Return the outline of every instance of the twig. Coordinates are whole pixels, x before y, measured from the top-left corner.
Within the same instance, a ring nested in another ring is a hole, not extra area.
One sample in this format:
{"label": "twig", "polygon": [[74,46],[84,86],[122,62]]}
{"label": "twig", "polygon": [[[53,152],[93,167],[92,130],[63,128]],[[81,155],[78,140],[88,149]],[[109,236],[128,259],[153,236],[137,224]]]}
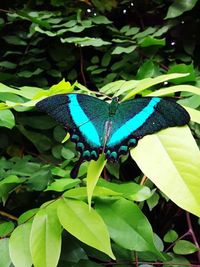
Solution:
{"label": "twig", "polygon": [[19,219],[17,217],[7,213],[8,212],[0,211],[0,215],[1,215],[10,219],[13,220],[17,221]]}
{"label": "twig", "polygon": [[[186,212],[186,218],[189,230],[188,228],[188,230],[192,238],[194,243],[199,250],[200,248],[198,242],[194,232],[193,229],[190,216],[189,212]],[[197,252],[197,257],[200,264],[200,250]]]}
{"label": "twig", "polygon": [[147,179],[148,179],[147,176],[144,175],[142,178],[142,181],[141,179],[140,185],[144,185]]}

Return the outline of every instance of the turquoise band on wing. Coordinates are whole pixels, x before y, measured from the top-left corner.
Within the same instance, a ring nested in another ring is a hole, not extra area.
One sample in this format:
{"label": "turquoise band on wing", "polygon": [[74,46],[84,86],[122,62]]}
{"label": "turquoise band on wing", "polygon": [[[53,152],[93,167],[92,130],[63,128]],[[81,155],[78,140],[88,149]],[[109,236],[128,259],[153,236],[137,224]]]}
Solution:
{"label": "turquoise band on wing", "polygon": [[115,145],[121,142],[121,140],[125,139],[145,123],[146,121],[152,114],[155,110],[155,106],[161,101],[161,99],[157,97],[153,97],[155,98],[152,98],[148,105],[140,111],[140,112],[130,119],[123,125],[117,130],[115,132],[110,138],[108,141],[107,146],[108,147],[114,146]]}

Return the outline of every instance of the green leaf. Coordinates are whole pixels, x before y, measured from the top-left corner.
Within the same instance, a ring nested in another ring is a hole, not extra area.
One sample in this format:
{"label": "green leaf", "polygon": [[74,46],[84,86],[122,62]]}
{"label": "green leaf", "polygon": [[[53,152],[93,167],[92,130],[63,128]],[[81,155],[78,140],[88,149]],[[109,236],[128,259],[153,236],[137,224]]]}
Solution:
{"label": "green leaf", "polygon": [[34,208],[34,209],[27,210],[27,211],[20,215],[20,217],[18,219],[18,223],[19,225],[27,222],[28,221],[32,221],[34,217],[35,213],[36,214],[38,210],[38,208]]}
{"label": "green leaf", "polygon": [[22,134],[34,144],[39,151],[48,151],[46,150],[50,149],[52,143],[50,139],[46,136],[40,133],[31,131],[30,130],[26,130],[22,125],[20,125],[16,128],[18,128]]}
{"label": "green leaf", "polygon": [[74,187],[80,183],[80,180],[78,179],[62,178],[64,179],[55,179],[55,181],[49,185],[45,191],[49,191],[50,190],[60,192],[64,191],[68,189],[70,189]]}
{"label": "green leaf", "polygon": [[15,226],[13,222],[3,222],[5,223],[0,223],[0,237],[4,237],[11,233],[14,229]]}
{"label": "green leaf", "polygon": [[29,78],[35,75],[41,74],[44,70],[40,69],[42,68],[38,68],[33,71],[26,70],[18,72],[17,75],[18,76],[24,78]]}
{"label": "green leaf", "polygon": [[108,255],[113,259],[116,259],[112,252],[110,244],[109,235],[106,227],[101,217],[92,209],[92,207],[90,211],[88,205],[81,201],[74,200],[70,199],[63,199],[65,198],[59,200],[58,212],[58,216],[61,223],[64,228],[71,234],[80,240],[88,245],[93,247],[103,252]]}
{"label": "green leaf", "polygon": [[152,60],[148,60],[144,62],[140,67],[137,73],[136,79],[137,77],[138,81],[140,79],[142,79],[154,76],[156,69],[154,64]]}
{"label": "green leaf", "polygon": [[195,94],[200,95],[200,88],[194,86],[188,85],[175,85],[177,86],[172,86],[158,90],[147,95],[150,96],[160,96],[169,95],[173,93],[182,91],[183,92],[190,92]]}
{"label": "green leaf", "polygon": [[137,47],[136,45],[131,45],[133,46],[125,47],[121,47],[119,46],[114,49],[112,53],[112,54],[116,54],[116,55],[124,53],[128,54],[134,51]]}
{"label": "green leaf", "polygon": [[163,240],[166,242],[170,242],[168,243],[174,242],[178,237],[178,233],[177,235],[176,231],[172,230],[169,230],[165,235]]}
{"label": "green leaf", "polygon": [[[85,187],[80,187],[66,191],[63,195],[64,197],[77,199],[81,199],[86,200],[87,196],[87,188]],[[110,189],[104,187],[98,186],[97,185],[94,189],[93,193],[93,197],[98,197],[113,196],[117,197],[122,195],[122,193],[114,191]]]}
{"label": "green leaf", "polygon": [[164,193],[179,206],[184,209],[200,217],[200,199],[199,195],[200,181],[200,174],[198,170],[200,169],[200,152],[192,135],[188,127],[184,126],[185,127],[174,127],[163,130],[153,135],[149,135],[140,140],[138,146],[131,150],[131,155],[144,174]]}
{"label": "green leaf", "polygon": [[13,263],[15,267],[27,267],[32,266],[32,261],[30,252],[30,248],[29,244],[30,240],[31,224],[32,223],[24,223],[26,224],[19,225],[13,232],[10,238],[9,244],[10,256]]}
{"label": "green leaf", "polygon": [[158,194],[155,192],[151,197],[147,199],[147,203],[150,210],[151,211],[159,202],[159,198],[160,198]]}
{"label": "green leaf", "polygon": [[104,16],[94,16],[96,17],[92,17],[90,18],[93,23],[98,24],[109,24],[113,22],[111,21],[106,17]]}
{"label": "green leaf", "polygon": [[102,217],[108,227],[111,237],[116,243],[124,248],[131,250],[142,251],[150,251],[157,255],[159,258],[163,259],[162,255],[156,248],[154,244],[153,236],[153,232],[150,224],[145,216],[142,212],[137,205],[130,201],[121,198],[120,200],[114,201],[108,203],[101,201],[96,202],[95,207]]}
{"label": "green leaf", "polygon": [[70,37],[66,38],[61,38],[61,42],[64,43],[72,43],[82,46],[90,46],[99,47],[105,45],[111,44],[110,42],[102,40],[101,38],[82,37]]}
{"label": "green leaf", "polygon": [[104,179],[99,179],[98,184],[98,186],[100,186],[111,189],[113,191],[121,193],[124,197],[134,201],[143,201],[150,197],[152,194],[149,188],[145,186],[140,185],[132,182],[119,184],[109,182]]}
{"label": "green leaf", "polygon": [[89,164],[87,174],[87,190],[88,200],[89,208],[91,208],[91,202],[93,191],[103,170],[106,163],[105,157],[103,153],[98,159],[97,161],[92,160]]}
{"label": "green leaf", "polygon": [[12,35],[8,35],[3,37],[2,37],[8,44],[15,45],[27,45],[26,41],[22,40],[19,36]]}
{"label": "green leaf", "polygon": [[33,262],[34,266],[41,267],[53,267],[57,266],[60,254],[61,248],[61,226],[58,220],[56,212],[58,202],[54,202],[53,204],[49,204],[46,208],[41,208],[37,213],[34,218],[33,223],[31,230],[30,243],[30,248]]}
{"label": "green leaf", "polygon": [[146,78],[142,80],[138,81],[134,89],[123,98],[123,101],[128,99],[144,90],[151,87],[152,86],[162,83],[169,80],[174,79],[181,77],[182,77],[189,75],[187,73],[183,74],[176,73],[172,73],[172,74],[161,75],[154,78]]}
{"label": "green leaf", "polygon": [[166,264],[163,264],[163,267],[170,267],[168,266],[172,267],[170,266],[176,267],[189,266],[191,265],[189,261],[184,257],[179,255],[177,255],[173,253],[168,253],[168,254],[170,257],[171,258],[169,262],[168,260]]}
{"label": "green leaf", "polygon": [[15,119],[13,113],[9,110],[0,110],[0,127],[5,127],[11,129],[15,126]]}
{"label": "green leaf", "polygon": [[184,240],[178,240],[173,248],[174,253],[181,255],[185,255],[194,253],[195,252],[200,250],[192,243],[188,241]]}
{"label": "green leaf", "polygon": [[161,39],[156,38],[149,36],[147,37],[146,37],[138,42],[141,47],[157,46],[165,46],[166,43],[165,38]]}
{"label": "green leaf", "polygon": [[173,66],[171,66],[168,72],[169,74],[172,73],[188,73],[189,75],[180,78],[172,81],[172,83],[177,84],[189,82],[193,82],[196,81],[196,76],[193,64],[191,64],[187,65],[182,63],[183,64],[177,64]]}
{"label": "green leaf", "polygon": [[15,68],[17,65],[16,64],[9,61],[1,61],[0,63],[0,67],[2,67],[8,69],[15,69]]}
{"label": "green leaf", "polygon": [[190,116],[192,122],[193,121],[200,124],[200,111],[187,107],[183,107],[189,112]]}
{"label": "green leaf", "polygon": [[185,12],[191,10],[196,4],[198,0],[184,0],[180,1],[178,0],[174,0],[173,4],[169,7],[167,14],[165,18],[166,19],[173,18],[177,17],[181,15]]}
{"label": "green leaf", "polygon": [[1,259],[0,263],[0,267],[9,267],[11,263],[11,261],[9,253],[9,239],[7,238],[3,238],[5,239],[0,239],[0,259]]}

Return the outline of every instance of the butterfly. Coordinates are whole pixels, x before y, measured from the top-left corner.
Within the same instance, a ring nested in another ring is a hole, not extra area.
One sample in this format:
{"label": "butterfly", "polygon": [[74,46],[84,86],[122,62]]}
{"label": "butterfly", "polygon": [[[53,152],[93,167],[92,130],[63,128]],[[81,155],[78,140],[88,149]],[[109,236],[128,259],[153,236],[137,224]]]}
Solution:
{"label": "butterfly", "polygon": [[[100,154],[104,152],[108,161],[118,161],[119,157],[128,153],[129,148],[137,146],[138,140],[146,135],[154,133],[166,128],[176,126],[183,126],[189,122],[190,117],[186,110],[170,98],[148,97],[137,98],[124,102],[120,103],[117,98],[113,98],[111,102],[108,103],[95,97],[83,94],[70,93],[68,94],[61,94],[48,97],[38,102],[36,106],[39,110],[47,113],[66,128],[70,135],[71,141],[76,144],[76,148],[80,153],[79,166],[85,160],[97,160]],[[77,176],[78,169],[70,176]]]}

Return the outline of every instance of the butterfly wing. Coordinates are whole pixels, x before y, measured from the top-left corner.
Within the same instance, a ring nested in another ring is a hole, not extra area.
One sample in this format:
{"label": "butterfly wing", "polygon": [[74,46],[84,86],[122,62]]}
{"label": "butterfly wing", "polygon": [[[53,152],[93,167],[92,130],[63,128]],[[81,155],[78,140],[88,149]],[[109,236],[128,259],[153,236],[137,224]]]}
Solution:
{"label": "butterfly wing", "polygon": [[89,160],[92,159],[97,159],[99,155],[99,151],[103,145],[103,141],[102,139],[104,131],[104,127],[109,108],[107,103],[97,98],[82,94],[61,94],[59,95],[51,96],[37,103],[36,107],[40,110],[47,113],[60,123],[67,129],[71,136],[71,140],[76,143],[77,150],[81,152],[81,158]]}
{"label": "butterfly wing", "polygon": [[118,159],[119,155],[127,153],[129,147],[137,146],[137,141],[146,135],[155,133],[162,129],[175,126],[180,126],[184,125],[188,123],[190,119],[189,115],[186,110],[174,101],[170,99],[162,99],[158,97],[145,97],[127,101],[119,104],[118,108],[113,118],[113,122],[112,129],[111,133],[106,145],[105,152],[108,159],[114,160]]}

